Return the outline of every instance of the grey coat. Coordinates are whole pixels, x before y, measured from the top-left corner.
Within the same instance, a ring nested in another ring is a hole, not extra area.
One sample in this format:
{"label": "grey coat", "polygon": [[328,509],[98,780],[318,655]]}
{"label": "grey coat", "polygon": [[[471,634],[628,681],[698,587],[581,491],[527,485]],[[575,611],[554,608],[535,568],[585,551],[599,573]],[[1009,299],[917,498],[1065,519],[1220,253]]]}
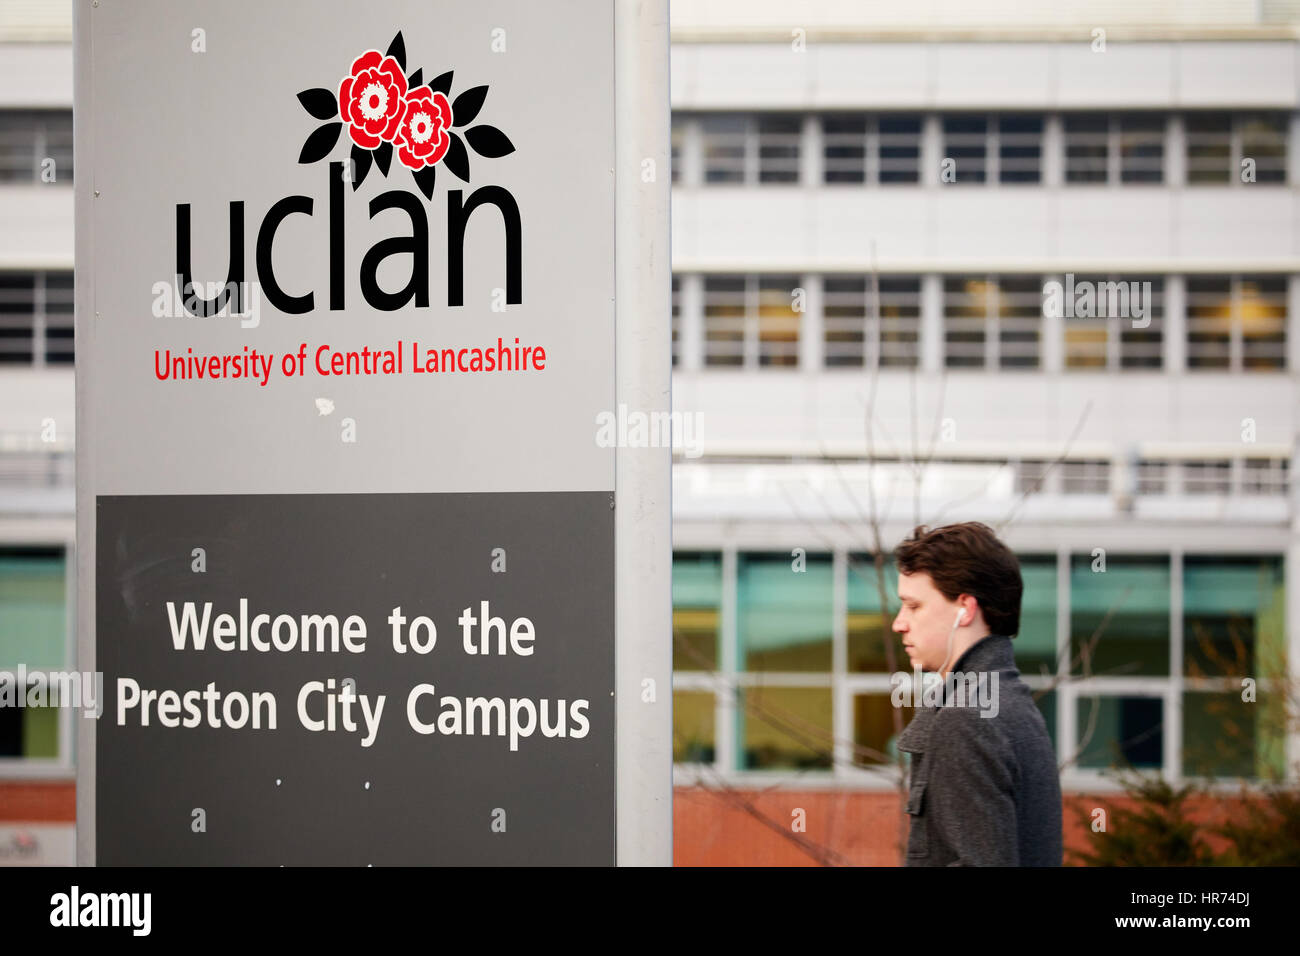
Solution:
{"label": "grey coat", "polygon": [[[996,707],[978,707],[973,699],[939,706],[917,706],[913,720],[899,737],[898,749],[912,754],[907,810],[910,821],[907,866],[1060,866],[1062,862],[1062,804],[1057,763],[1045,722],[1015,666],[1011,637],[992,634],[976,643],[952,666],[953,674],[985,674],[989,692],[996,690]],[[981,716],[981,709],[994,716]]]}

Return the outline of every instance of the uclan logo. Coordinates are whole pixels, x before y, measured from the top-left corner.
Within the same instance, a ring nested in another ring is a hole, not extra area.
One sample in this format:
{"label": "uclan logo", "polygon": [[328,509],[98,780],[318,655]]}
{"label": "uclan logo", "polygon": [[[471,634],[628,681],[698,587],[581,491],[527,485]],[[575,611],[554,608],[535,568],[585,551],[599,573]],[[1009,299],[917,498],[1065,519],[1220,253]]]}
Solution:
{"label": "uclan logo", "polygon": [[[369,218],[387,209],[402,209],[410,218],[412,234],[379,240],[365,253],[360,266],[360,286],[365,301],[376,310],[395,311],[413,301],[416,307],[429,307],[429,227],[423,203],[413,193],[393,189],[375,196],[369,203]],[[464,199],[461,189],[447,192],[447,306],[459,307],[464,305],[464,263],[466,226],[473,212],[489,204],[498,208],[505,227],[506,304],[522,303],[522,230],[520,212],[512,194],[502,186],[481,186]],[[176,205],[176,272],[186,312],[203,317],[215,315],[230,304],[232,315],[245,313],[245,204],[241,201],[229,202],[229,265],[225,287],[212,299],[201,298],[193,286],[191,243],[191,206],[187,203]],[[282,287],[271,264],[275,233],[283,220],[292,214],[314,215],[314,199],[296,194],[280,200],[269,209],[258,228],[255,253],[257,279],[267,302],[285,314],[305,314],[315,309],[315,291],[293,294]],[[330,163],[329,209],[329,310],[345,309],[345,255],[343,163]],[[402,253],[412,256],[411,276],[404,287],[394,292],[383,291],[375,276],[383,260]]]}
{"label": "uclan logo", "polygon": [[[400,31],[383,54],[371,48],[356,57],[334,91],[326,88],[303,90],[297,98],[311,116],[327,122],[309,134],[298,159],[303,164],[318,162],[330,153],[346,126],[351,142],[349,179],[356,190],[372,166],[387,178],[394,154],[426,198],[432,200],[439,166],[469,183],[469,148],[482,157],[499,158],[515,150],[504,132],[487,124],[472,125],[485,102],[488,86],[472,87],[451,100],[452,70],[425,83],[422,68],[405,76],[405,45]],[[429,226],[424,204],[411,192],[390,189],[369,202],[369,218],[392,208],[408,213],[411,234],[379,240],[365,254],[360,265],[360,286],[367,304],[380,311],[395,311],[413,302],[417,308],[429,306]],[[464,304],[464,240],[469,217],[481,206],[496,206],[505,227],[506,304],[522,303],[521,220],[517,201],[505,187],[493,185],[476,188],[466,200],[461,189],[447,192],[447,305],[454,308]],[[211,299],[199,297],[192,280],[191,207],[187,202],[176,206],[176,275],[185,311],[197,316],[213,316],[229,306],[231,315],[245,312],[245,210],[243,201],[229,202],[229,265],[225,287]],[[263,294],[273,307],[287,314],[304,314],[316,308],[314,290],[296,294],[283,288],[274,273],[272,252],[277,229],[289,215],[314,215],[314,198],[295,194],[272,204],[256,232],[255,267]],[[345,309],[345,200],[343,162],[329,162],[329,310]],[[388,293],[377,284],[379,265],[392,255],[412,256],[411,278],[402,289]]]}

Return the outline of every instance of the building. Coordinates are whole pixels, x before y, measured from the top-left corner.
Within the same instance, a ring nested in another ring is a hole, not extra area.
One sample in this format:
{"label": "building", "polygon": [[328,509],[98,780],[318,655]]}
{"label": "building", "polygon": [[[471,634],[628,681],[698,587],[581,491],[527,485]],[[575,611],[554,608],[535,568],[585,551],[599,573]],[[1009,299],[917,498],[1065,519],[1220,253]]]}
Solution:
{"label": "building", "polygon": [[[1113,757],[1223,789],[1296,772],[1300,739],[1280,722],[1278,681],[1295,680],[1300,659],[1300,527],[1294,482],[1300,358],[1300,4],[1283,0],[1057,2],[1031,13],[1012,0],[940,0],[924,5],[824,0],[798,12],[773,0],[678,0],[673,6],[673,405],[684,439],[674,461],[675,851],[678,862],[896,862],[902,816],[897,785],[893,661],[888,657],[889,571],[883,610],[872,552],[891,549],[914,524],[979,519],[999,527],[1020,556],[1027,590],[1017,664],[1035,688],[1060,758],[1066,797],[1114,792]],[[0,666],[74,667],[72,54],[69,4],[0,0]],[[0,710],[0,862],[72,862],[75,760],[71,712]],[[1243,678],[1259,684],[1256,703],[1241,702]]]}
{"label": "building", "polygon": [[[899,812],[891,673],[885,643],[872,551],[892,548],[915,524],[977,519],[998,527],[1021,558],[1026,590],[1016,661],[1039,698],[1060,759],[1066,796],[1115,791],[1114,758],[1221,789],[1296,771],[1300,739],[1286,734],[1280,686],[1243,703],[1242,680],[1295,679],[1300,646],[1294,465],[1300,330],[1297,3],[818,3],[803,8],[753,1],[674,4],[672,67],[673,142],[674,410],[694,422],[695,447],[674,460],[676,856],[677,862],[896,862]],[[1085,672],[1080,652],[1100,629]],[[803,843],[789,834],[804,809]]]}

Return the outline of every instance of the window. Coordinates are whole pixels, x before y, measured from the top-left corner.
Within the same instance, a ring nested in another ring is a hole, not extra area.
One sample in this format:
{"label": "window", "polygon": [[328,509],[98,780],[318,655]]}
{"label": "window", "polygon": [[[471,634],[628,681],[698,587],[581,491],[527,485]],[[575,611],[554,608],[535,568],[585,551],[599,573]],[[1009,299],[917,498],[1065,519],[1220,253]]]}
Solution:
{"label": "window", "polygon": [[[0,548],[0,669],[14,674],[20,664],[28,671],[67,670],[67,572],[65,552],[60,548]],[[60,707],[0,707],[0,758],[60,759]],[[81,713],[63,708],[66,713]]]}
{"label": "window", "polygon": [[1065,158],[1065,179],[1068,184],[1108,183],[1141,184],[1162,183],[1164,178],[1164,144],[1166,119],[1163,115],[1119,114],[1113,115],[1080,113],[1064,115]]}
{"label": "window", "polygon": [[1168,493],[1169,485],[1169,463],[1165,461],[1151,460],[1143,460],[1136,462],[1136,492],[1140,495],[1163,495]]}
{"label": "window", "polygon": [[1284,113],[1260,114],[1192,113],[1184,117],[1188,184],[1286,183],[1287,117]]}
{"label": "window", "polygon": [[[69,184],[73,183],[73,131],[71,110],[0,110],[0,183],[31,182],[41,183],[48,182],[47,175],[53,175],[53,183]],[[46,159],[54,161],[52,166],[46,163]]]}
{"label": "window", "polygon": [[1109,154],[1110,150],[1109,121],[1105,115],[1076,114],[1064,116],[1065,162],[1065,178],[1067,183],[1106,183],[1109,179]]}
{"label": "window", "polygon": [[1287,459],[1247,458],[1244,463],[1242,478],[1242,490],[1245,495],[1286,495],[1289,463]]}
{"label": "window", "polygon": [[1183,465],[1183,483],[1184,493],[1190,495],[1228,495],[1231,489],[1231,461],[1185,461]]}
{"label": "window", "polygon": [[[869,277],[828,276],[823,281],[823,318],[825,341],[825,363],[827,367],[853,367],[874,366],[878,358],[880,367],[916,367],[919,355],[920,277],[878,277],[874,285]],[[871,318],[876,312],[873,300],[878,290],[880,321],[876,322]]]}
{"label": "window", "polygon": [[671,363],[674,368],[680,364],[681,312],[681,280],[679,276],[673,274],[671,282]]}
{"label": "window", "polygon": [[961,115],[943,117],[944,159],[954,161],[954,181],[959,184],[986,182],[988,122],[986,117],[975,115]]}
{"label": "window", "polygon": [[0,364],[71,364],[74,358],[73,341],[73,274],[69,272],[0,272]]}
{"label": "window", "polygon": [[733,276],[704,277],[705,366],[753,366],[797,367],[801,311],[796,311],[796,303],[803,301],[799,278],[793,275]]}
{"label": "window", "polygon": [[739,669],[752,673],[811,673],[807,686],[748,681],[739,696],[737,714],[741,769],[828,768],[832,765],[832,694],[830,686],[833,584],[831,555],[808,554],[799,560],[788,551],[772,553],[741,553],[737,560],[737,634]]}
{"label": "window", "polygon": [[1037,368],[1039,364],[1043,305],[1042,284],[1038,277],[1018,276],[951,276],[944,279],[945,360],[947,367]]}
{"label": "window", "polygon": [[1041,116],[1023,116],[1011,115],[998,118],[999,182],[1004,183],[1038,183],[1041,178],[1041,156],[1043,132],[1043,121]]}
{"label": "window", "polygon": [[830,555],[808,554],[801,562],[788,551],[773,553],[743,553],[739,556],[737,588],[738,639],[740,670],[756,672],[829,672],[831,668],[832,602],[832,567]]}
{"label": "window", "polygon": [[1103,459],[1090,459],[1088,460],[1069,460],[1060,462],[1062,489],[1065,494],[1108,494],[1110,486],[1110,462]]}
{"label": "window", "polygon": [[709,184],[793,184],[799,181],[802,117],[798,115],[783,115],[711,114],[701,118],[701,132],[703,141],[705,182]]}
{"label": "window", "polygon": [[1126,183],[1159,183],[1163,181],[1164,143],[1166,120],[1164,116],[1126,116],[1119,117],[1118,126],[1121,182]]}
{"label": "window", "polygon": [[1281,559],[1274,557],[1238,557],[1186,555],[1183,570],[1184,666],[1187,677],[1285,677],[1285,591]]}
{"label": "window", "polygon": [[1163,767],[1164,753],[1162,729],[1163,725],[1163,700],[1162,696],[1112,695],[1097,695],[1077,698],[1076,724],[1080,746],[1078,764],[1081,768],[1102,769],[1130,766],[1140,769],[1154,769]]}
{"label": "window", "polygon": [[722,567],[720,554],[716,552],[674,552],[672,571],[674,647],[673,668],[677,671],[710,671],[717,668],[722,596]]}
{"label": "window", "polygon": [[1020,555],[1019,560],[1023,586],[1019,635],[1015,639],[1015,657],[1017,668],[1025,675],[1045,673],[1055,676],[1058,658],[1056,628],[1058,603],[1058,563],[1055,555]]}
{"label": "window", "polygon": [[898,570],[888,556],[883,563],[884,603],[872,553],[848,555],[847,582],[847,619],[848,671],[855,673],[890,673],[885,646],[886,641],[894,642],[895,670],[907,670],[909,665],[891,625],[900,605],[897,595]]}
{"label": "window", "polygon": [[682,173],[682,158],[684,139],[684,125],[676,114],[672,116],[670,131],[670,160],[671,182],[674,186],[681,181]]}
{"label": "window", "polygon": [[1112,370],[1117,369],[1160,369],[1163,364],[1163,332],[1164,280],[1157,276],[1058,276],[1068,307],[1063,318],[1064,362],[1066,369]]}
{"label": "window", "polygon": [[1082,554],[1072,555],[1070,589],[1071,674],[1084,675],[1084,657],[1088,660],[1087,674],[1094,676],[1170,675],[1170,610],[1171,580],[1170,559],[1166,556],[1124,556],[1104,553],[1097,556]]}
{"label": "window", "polygon": [[861,114],[829,114],[822,117],[823,156],[823,179],[826,184],[872,184],[915,183],[919,181],[921,122],[920,116],[896,115],[869,116]]}
{"label": "window", "polygon": [[1198,276],[1187,278],[1187,363],[1189,369],[1270,371],[1283,370],[1286,364],[1287,281],[1285,276]]}

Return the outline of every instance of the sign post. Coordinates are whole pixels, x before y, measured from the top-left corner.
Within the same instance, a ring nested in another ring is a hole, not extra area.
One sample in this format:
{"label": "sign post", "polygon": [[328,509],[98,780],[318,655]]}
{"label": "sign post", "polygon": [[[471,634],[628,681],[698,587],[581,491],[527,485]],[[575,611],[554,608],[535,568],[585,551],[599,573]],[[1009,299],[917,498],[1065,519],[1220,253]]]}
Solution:
{"label": "sign post", "polygon": [[435,4],[325,0],[302,3],[81,0],[76,4],[78,636],[82,669],[104,673],[105,708],[78,733],[78,861],[84,864],[626,864],[671,862],[671,449],[600,441],[597,425],[620,407],[669,411],[667,2],[493,0]]}

